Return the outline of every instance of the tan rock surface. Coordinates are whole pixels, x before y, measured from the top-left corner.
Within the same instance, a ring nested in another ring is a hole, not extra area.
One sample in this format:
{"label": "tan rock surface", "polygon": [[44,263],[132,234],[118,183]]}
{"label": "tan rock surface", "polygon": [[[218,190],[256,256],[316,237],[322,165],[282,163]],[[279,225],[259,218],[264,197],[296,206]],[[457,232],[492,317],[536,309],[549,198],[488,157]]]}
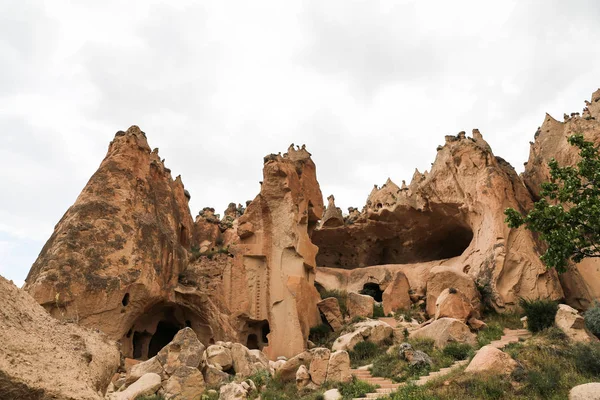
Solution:
{"label": "tan rock surface", "polygon": [[140,396],[155,394],[161,386],[161,377],[157,374],[151,373],[147,373],[123,391],[112,394],[109,396],[109,400],[136,400]]}
{"label": "tan rock surface", "polygon": [[319,386],[323,384],[326,380],[329,361],[331,353],[329,349],[325,348],[317,348],[310,350],[313,356],[309,366],[309,372],[311,379],[313,383]]}
{"label": "tan rock surface", "polygon": [[350,318],[359,317],[363,317],[370,318],[373,316],[373,312],[374,300],[372,296],[357,294],[359,293],[349,292],[347,298],[347,307]]}
{"label": "tan rock surface", "polygon": [[[411,183],[402,189],[389,180],[383,187],[374,188],[362,213],[362,218],[343,226],[318,229],[313,235],[313,242],[320,248],[316,264],[329,269],[317,281],[327,289],[332,267],[350,269],[346,288],[343,282],[330,281],[334,288],[349,290],[355,283],[372,281],[372,271],[391,274],[399,270],[405,273],[412,289],[418,294],[423,281],[429,281],[425,275],[437,264],[464,273],[490,292],[492,305],[500,311],[517,307],[519,297],[560,299],[563,293],[557,274],[547,270],[540,260],[532,234],[524,229],[510,229],[504,221],[504,210],[509,207],[524,210],[532,207],[533,202],[530,194],[512,167],[501,158],[495,156],[479,131],[474,130],[471,138],[462,133],[456,136],[447,136],[445,145],[440,147],[430,172],[415,172]],[[449,285],[428,293],[428,314],[434,315],[437,296]],[[378,276],[376,281],[384,291],[385,282]],[[368,271],[360,271],[372,266],[382,266]],[[469,292],[461,287],[457,287],[469,297]]]}
{"label": "tan rock surface", "polygon": [[[439,296],[446,292],[445,298],[449,289],[453,288],[459,292],[471,304],[472,310],[477,310],[477,316],[480,305],[480,295],[476,288],[475,283],[471,277],[459,270],[450,267],[442,266],[431,268],[430,277],[427,283],[427,313],[431,316],[435,316],[438,306],[438,300]],[[464,305],[465,309],[463,312],[467,311],[467,305]],[[449,307],[451,304],[447,304]]]}
{"label": "tan rock surface", "polygon": [[317,304],[319,310],[325,318],[327,323],[329,324],[334,331],[339,331],[342,327],[344,323],[342,314],[339,305],[338,299],[334,297],[330,297],[322,300]]}
{"label": "tan rock surface", "polygon": [[309,366],[313,358],[313,354],[309,351],[305,351],[291,358],[284,363],[278,371],[279,378],[283,381],[294,381],[298,368],[302,365],[306,367]]}
{"label": "tan rock surface", "polygon": [[382,298],[383,300],[383,307],[385,315],[389,315],[390,313],[399,309],[410,309],[412,304],[409,293],[410,287],[409,282],[405,274],[399,271],[395,275],[392,281],[383,292]]}
{"label": "tan rock surface", "polygon": [[467,321],[473,312],[473,308],[469,299],[459,290],[454,288],[444,289],[437,299],[435,305],[435,319],[443,318],[445,317],[457,319],[463,322]]}
{"label": "tan rock surface", "polygon": [[164,397],[168,400],[180,400],[199,399],[204,392],[205,388],[205,382],[202,373],[196,368],[186,366],[182,366],[176,370],[162,386],[164,390]]}
{"label": "tan rock surface", "polygon": [[[567,138],[574,134],[583,134],[584,138],[600,147],[600,89],[592,94],[591,100],[581,115],[573,115],[565,121],[561,122],[546,114],[542,125],[535,134],[535,141],[531,144],[529,158],[522,176],[523,180],[536,199],[539,197],[542,183],[550,180],[548,163],[553,157],[561,166],[574,166],[579,160],[578,149],[568,144]],[[568,272],[560,276],[565,293],[567,303],[579,309],[587,308],[594,299],[600,299],[600,281],[598,277],[600,270],[600,259],[587,259],[575,266]]]}
{"label": "tan rock surface", "polygon": [[518,366],[517,362],[508,355],[495,347],[488,345],[483,347],[482,347],[471,361],[465,370],[465,373],[478,373],[494,375],[496,374],[505,375],[510,375],[514,369]]}
{"label": "tan rock surface", "polygon": [[568,400],[600,400],[600,382],[594,382],[575,386],[569,393]]}
{"label": "tan rock surface", "polygon": [[378,344],[382,344],[386,341],[391,339],[393,335],[393,328],[389,325],[387,323],[376,320],[367,320],[353,325],[353,331],[349,333],[342,335],[335,340],[332,346],[332,351],[346,350],[345,351],[351,350],[359,343],[363,341],[369,341]]}
{"label": "tan rock surface", "polygon": [[573,340],[579,342],[598,342],[598,339],[590,332],[586,329],[584,317],[580,315],[577,310],[565,304],[559,304],[555,319],[555,324]]}
{"label": "tan rock surface", "polygon": [[459,320],[450,318],[442,318],[432,322],[429,324],[410,333],[410,338],[426,338],[433,339],[436,347],[441,348],[445,347],[449,343],[453,342],[466,343],[472,345],[476,345],[476,336],[470,331],[469,327]]}
{"label": "tan rock surface", "polygon": [[26,281],[25,289],[57,319],[76,320],[83,326],[100,329],[113,339],[121,341],[124,355],[131,358],[144,359],[150,358],[171,339],[158,339],[167,331],[175,332],[189,324],[203,340],[232,338],[236,331],[230,324],[227,310],[218,303],[219,292],[205,290],[201,287],[183,293],[179,292],[179,276],[186,270],[192,237],[193,224],[188,205],[189,195],[185,190],[180,177],[173,179],[158,154],[158,149],[151,150],[144,133],[135,125],[125,132],[119,131],[109,146],[106,156],[77,199],[60,221],[32,267]]}
{"label": "tan rock surface", "polygon": [[347,351],[340,350],[338,351],[331,352],[329,361],[328,365],[326,381],[329,382],[348,382],[352,380],[352,376],[350,370],[350,359],[349,355]]}
{"label": "tan rock surface", "polygon": [[0,399],[60,399],[95,400],[103,398],[98,393],[103,393],[120,363],[119,352],[115,343],[107,339],[105,335],[75,325],[61,322],[53,318],[28,294],[0,276]]}

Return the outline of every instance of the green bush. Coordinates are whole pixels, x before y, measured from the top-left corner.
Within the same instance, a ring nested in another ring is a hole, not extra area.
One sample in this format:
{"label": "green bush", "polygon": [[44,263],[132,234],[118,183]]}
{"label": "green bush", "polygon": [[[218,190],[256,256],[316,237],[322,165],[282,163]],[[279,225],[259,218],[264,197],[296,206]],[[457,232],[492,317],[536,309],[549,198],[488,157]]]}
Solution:
{"label": "green bush", "polygon": [[364,397],[368,393],[375,392],[378,386],[372,385],[366,382],[359,380],[353,375],[352,381],[345,383],[340,383],[338,389],[344,400],[347,400],[355,398]]}
{"label": "green bush", "polygon": [[443,354],[452,358],[455,360],[464,360],[470,357],[473,353],[473,347],[466,343],[451,342],[443,350]]}
{"label": "green bush", "polygon": [[376,318],[385,317],[385,314],[383,309],[383,305],[379,304],[374,304],[373,307],[373,318]]}
{"label": "green bush", "polygon": [[350,358],[353,364],[370,359],[378,355],[381,351],[378,345],[372,342],[368,341],[363,341],[355,345],[354,349],[349,352]]}
{"label": "green bush", "polygon": [[596,336],[600,339],[600,303],[596,301],[593,306],[590,307],[584,314],[586,325],[589,330]]}
{"label": "green bush", "polygon": [[530,392],[537,393],[543,398],[550,398],[556,391],[560,383],[560,366],[550,363],[548,363],[537,370],[528,371],[526,380],[527,384],[527,388]]}
{"label": "green bush", "polygon": [[332,331],[330,327],[326,324],[321,324],[310,328],[309,335],[309,340],[317,344],[321,344],[327,342],[328,339]]}
{"label": "green bush", "polygon": [[554,301],[542,299],[533,300],[521,299],[520,302],[520,306],[522,307],[527,318],[527,324],[528,328],[533,334],[541,331],[554,325],[555,318],[558,308],[558,304]]}
{"label": "green bush", "polygon": [[583,375],[592,376],[597,378],[600,377],[600,343],[595,343],[585,344],[581,343],[576,345],[573,353],[577,370]]}

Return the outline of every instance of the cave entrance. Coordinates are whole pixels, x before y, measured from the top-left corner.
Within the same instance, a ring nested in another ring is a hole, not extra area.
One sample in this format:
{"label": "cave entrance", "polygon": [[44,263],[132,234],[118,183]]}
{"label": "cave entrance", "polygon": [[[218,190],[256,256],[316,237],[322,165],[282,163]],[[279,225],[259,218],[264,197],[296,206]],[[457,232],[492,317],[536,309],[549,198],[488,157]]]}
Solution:
{"label": "cave entrance", "polygon": [[246,346],[250,349],[257,349],[262,350],[268,343],[268,336],[270,332],[270,328],[269,324],[267,320],[263,320],[259,321],[249,321],[247,327],[247,333]]}
{"label": "cave entrance", "polygon": [[373,297],[376,302],[381,302],[382,300],[383,291],[381,290],[379,285],[375,283],[365,283],[362,290],[361,289],[360,294],[367,295]]}
{"label": "cave entrance", "polygon": [[179,330],[183,328],[183,327],[168,321],[160,321],[157,326],[156,331],[152,337],[149,343],[148,352],[148,358],[155,356],[162,348],[171,342]]}
{"label": "cave entrance", "polygon": [[122,350],[123,356],[141,360],[146,360],[154,356],[165,346],[172,341],[177,332],[185,327],[189,327],[195,332],[202,343],[209,343],[214,333],[201,314],[181,305],[170,303],[159,303],[145,310],[135,321],[129,330],[121,339]]}
{"label": "cave entrance", "polygon": [[392,211],[383,210],[380,214],[371,215],[368,223],[321,229],[316,230],[310,239],[319,249],[316,259],[318,267],[326,267],[351,269],[376,265],[397,264],[409,264],[448,259],[459,256],[470,246],[474,236],[468,220],[457,204],[438,205],[430,211],[422,211],[409,207],[399,207]]}

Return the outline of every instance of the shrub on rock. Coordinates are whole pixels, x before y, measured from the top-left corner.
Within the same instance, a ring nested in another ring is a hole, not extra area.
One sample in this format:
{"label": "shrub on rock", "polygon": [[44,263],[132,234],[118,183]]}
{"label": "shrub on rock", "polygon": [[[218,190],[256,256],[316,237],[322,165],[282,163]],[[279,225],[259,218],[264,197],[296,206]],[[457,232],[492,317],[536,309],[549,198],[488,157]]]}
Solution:
{"label": "shrub on rock", "polygon": [[520,299],[520,306],[522,307],[527,318],[527,329],[533,333],[536,333],[541,331],[554,325],[556,314],[558,310],[558,304],[554,301],[542,299],[531,300],[525,299]]}

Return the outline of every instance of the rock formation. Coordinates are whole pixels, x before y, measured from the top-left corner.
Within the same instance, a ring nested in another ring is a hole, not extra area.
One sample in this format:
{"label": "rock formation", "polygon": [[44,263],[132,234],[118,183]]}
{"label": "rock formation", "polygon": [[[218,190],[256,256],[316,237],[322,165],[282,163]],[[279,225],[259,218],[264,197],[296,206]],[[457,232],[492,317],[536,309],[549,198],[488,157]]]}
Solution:
{"label": "rock formation", "polygon": [[[367,201],[361,220],[338,227],[323,226],[314,233],[313,241],[320,249],[317,258],[319,269],[317,282],[326,288],[344,288],[350,291],[359,291],[364,284],[376,284],[384,292],[398,270],[408,277],[411,290],[418,295],[424,296],[428,289],[433,267],[441,265],[469,277],[489,293],[491,304],[498,310],[515,307],[519,297],[559,299],[564,295],[555,272],[547,270],[540,260],[532,234],[524,229],[509,229],[504,220],[504,210],[509,207],[524,211],[532,207],[532,197],[513,168],[501,158],[495,156],[479,132],[474,129],[472,138],[462,134],[446,137],[446,144],[439,150],[430,172],[423,174],[416,172],[411,183],[403,190],[389,180],[380,188],[374,188]],[[435,313],[435,299],[442,290],[450,287],[451,282],[444,282],[433,299],[427,298],[428,313]],[[479,298],[473,298],[474,306],[478,306]]]}
{"label": "rock formation", "polygon": [[116,343],[109,340],[104,334],[85,329],[74,324],[65,324],[53,318],[30,296],[0,276],[0,399],[37,399],[100,400],[119,364],[120,358]]}
{"label": "rock formation", "polygon": [[[568,145],[567,138],[574,134],[582,134],[586,140],[600,146],[600,89],[592,94],[591,102],[587,102],[582,116],[574,115],[564,122],[560,122],[547,114],[542,125],[535,134],[535,142],[531,143],[529,159],[525,166],[523,180],[533,195],[534,199],[538,199],[542,183],[550,180],[548,163],[552,158],[556,159],[561,166],[573,166],[579,161],[578,148]],[[567,302],[578,309],[588,308],[593,299],[600,299],[600,279],[598,279],[600,268],[600,259],[586,259],[575,266],[571,266],[570,271],[560,276]]]}
{"label": "rock formation", "polygon": [[32,267],[26,281],[25,289],[54,316],[61,319],[77,320],[81,325],[100,329],[113,339],[120,339],[125,356],[145,359],[153,356],[170,341],[179,329],[189,325],[206,344],[211,338],[224,339],[234,333],[227,317],[216,307],[205,290],[191,290],[179,284],[179,278],[186,268],[194,228],[188,205],[188,195],[179,176],[173,181],[170,171],[159,158],[157,149],[151,151],[144,133],[135,125],[125,132],[119,131],[110,145],[106,156],[77,199],[60,221]]}

